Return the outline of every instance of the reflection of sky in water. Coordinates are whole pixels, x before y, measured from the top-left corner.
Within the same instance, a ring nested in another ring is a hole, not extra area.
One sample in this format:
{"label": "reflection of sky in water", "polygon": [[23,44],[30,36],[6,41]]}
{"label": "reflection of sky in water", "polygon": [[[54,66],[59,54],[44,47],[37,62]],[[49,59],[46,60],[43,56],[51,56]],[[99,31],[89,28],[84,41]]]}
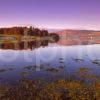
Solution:
{"label": "reflection of sky in water", "polygon": [[[21,69],[25,66],[32,65],[44,65],[46,67],[54,67],[59,68],[57,67],[62,66],[62,63],[60,62],[60,58],[62,61],[66,71],[69,71],[69,73],[73,73],[75,71],[80,67],[88,67],[93,69],[93,72],[100,75],[100,64],[98,65],[91,62],[94,60],[99,60],[99,64],[100,62],[100,45],[77,46],[66,46],[52,45],[47,46],[49,47],[39,48],[32,51],[28,50],[27,51],[23,50],[22,51],[6,50],[0,50],[0,69],[3,68],[14,68],[17,70],[5,72],[4,73],[0,73],[0,78],[3,77],[6,79],[15,80],[20,78],[20,75],[17,73],[19,73],[24,69]],[[31,74],[30,77],[38,77],[43,76],[47,77],[48,75],[48,73],[41,70],[40,72],[32,72],[32,76]]]}

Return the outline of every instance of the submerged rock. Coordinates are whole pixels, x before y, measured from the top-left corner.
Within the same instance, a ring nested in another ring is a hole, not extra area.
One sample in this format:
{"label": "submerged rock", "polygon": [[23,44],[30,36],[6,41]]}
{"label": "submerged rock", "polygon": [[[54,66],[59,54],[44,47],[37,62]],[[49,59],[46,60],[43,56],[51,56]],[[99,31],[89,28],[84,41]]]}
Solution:
{"label": "submerged rock", "polygon": [[33,66],[26,66],[22,69],[31,70]]}
{"label": "submerged rock", "polygon": [[100,66],[100,60],[96,60],[92,61],[92,63],[93,63]]}
{"label": "submerged rock", "polygon": [[79,62],[84,62],[84,59],[73,59],[74,61]]}
{"label": "submerged rock", "polygon": [[29,72],[24,72],[26,71],[22,72],[21,71],[20,75],[25,76],[32,74]]}
{"label": "submerged rock", "polygon": [[6,69],[0,69],[0,73],[7,71]]}
{"label": "submerged rock", "polygon": [[13,71],[13,68],[1,68],[0,70],[0,74],[1,73],[9,71]]}
{"label": "submerged rock", "polygon": [[59,70],[55,68],[49,68],[45,70],[51,72],[53,73],[55,73],[59,72]]}

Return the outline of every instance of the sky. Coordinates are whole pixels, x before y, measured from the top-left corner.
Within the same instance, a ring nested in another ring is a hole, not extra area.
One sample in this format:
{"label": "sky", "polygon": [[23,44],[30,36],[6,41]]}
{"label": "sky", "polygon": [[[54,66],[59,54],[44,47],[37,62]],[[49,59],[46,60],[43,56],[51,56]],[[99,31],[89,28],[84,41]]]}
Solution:
{"label": "sky", "polygon": [[67,28],[74,29],[85,29],[100,30],[100,0],[0,0],[0,27],[4,27],[21,26],[28,26],[32,25],[36,27],[46,28],[61,29],[69,29]]}

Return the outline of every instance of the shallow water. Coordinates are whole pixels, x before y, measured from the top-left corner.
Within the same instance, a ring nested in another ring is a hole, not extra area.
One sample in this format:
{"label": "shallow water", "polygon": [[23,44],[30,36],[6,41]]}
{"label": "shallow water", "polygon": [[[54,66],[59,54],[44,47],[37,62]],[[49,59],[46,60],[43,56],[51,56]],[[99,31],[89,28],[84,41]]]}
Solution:
{"label": "shallow water", "polygon": [[83,67],[88,68],[92,68],[91,73],[95,73],[95,74],[100,76],[100,45],[82,45],[66,46],[62,46],[55,44],[49,44],[49,46],[47,47],[41,47],[37,49],[30,51],[32,50],[0,50],[0,82],[3,83],[13,83],[17,81],[22,78],[41,79],[43,78],[48,79],[48,80],[54,78],[52,79],[64,78],[68,76],[66,75],[71,75],[76,72],[79,68]]}

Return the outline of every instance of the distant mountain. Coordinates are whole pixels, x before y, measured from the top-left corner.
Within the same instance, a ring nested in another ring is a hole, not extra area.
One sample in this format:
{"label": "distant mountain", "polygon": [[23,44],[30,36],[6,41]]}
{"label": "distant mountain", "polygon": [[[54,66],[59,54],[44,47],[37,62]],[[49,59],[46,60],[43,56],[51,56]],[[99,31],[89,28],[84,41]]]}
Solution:
{"label": "distant mountain", "polygon": [[89,36],[93,35],[96,36],[96,35],[100,36],[100,31],[88,30],[72,30],[66,29],[68,30],[63,30],[56,32],[57,34],[62,35],[60,34],[64,35],[62,34],[70,35],[74,35],[72,36],[76,35],[79,36],[82,35],[80,36],[84,35],[82,36],[87,35],[85,36],[91,35]]}
{"label": "distant mountain", "polygon": [[88,30],[76,30],[66,29],[68,30],[63,30],[56,32],[60,37],[60,39],[59,43],[62,44],[67,45],[71,45],[74,44],[72,45],[77,44],[97,44],[95,43],[100,44],[100,31]]}
{"label": "distant mountain", "polygon": [[62,30],[57,32],[58,34],[62,34],[60,33],[64,34],[68,34],[69,32],[69,34],[72,33],[70,34],[75,33],[73,34],[77,33],[75,34],[81,33],[85,33],[96,32],[92,30],[78,30],[66,29],[67,30]]}

